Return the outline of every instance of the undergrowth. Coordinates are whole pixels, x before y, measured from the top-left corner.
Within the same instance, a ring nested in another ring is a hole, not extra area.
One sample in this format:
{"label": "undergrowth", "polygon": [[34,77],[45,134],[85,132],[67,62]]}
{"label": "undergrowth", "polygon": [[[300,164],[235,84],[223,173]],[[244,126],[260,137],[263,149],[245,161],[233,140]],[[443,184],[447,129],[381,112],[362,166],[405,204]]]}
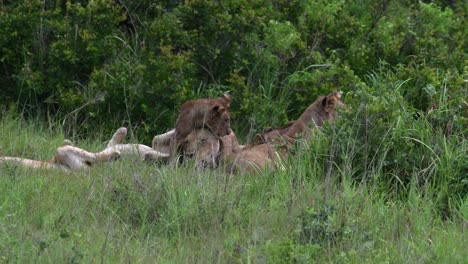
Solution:
{"label": "undergrowth", "polygon": [[[432,128],[425,117],[413,120],[414,116],[401,114],[394,119],[382,120],[378,127],[367,126],[368,136],[360,134],[361,111],[351,102],[353,120],[340,119],[313,134],[312,140],[296,151],[296,157],[287,162],[284,170],[243,176],[229,175],[222,168],[200,172],[187,165],[176,167],[136,160],[122,160],[93,167],[89,172],[70,173],[52,170],[35,170],[4,164],[0,164],[0,260],[7,263],[92,262],[118,263],[127,262],[152,263],[156,262],[189,263],[198,262],[309,263],[314,262],[363,263],[389,262],[396,263],[463,263],[468,257],[465,246],[468,211],[468,199],[466,195],[466,140],[463,133],[452,133],[448,139]],[[0,128],[0,143],[2,154],[48,160],[62,140],[61,131],[50,125],[6,115],[2,117]],[[75,140],[76,145],[94,151],[103,148],[109,135],[101,135],[92,140]],[[400,157],[403,153],[412,157],[409,164],[401,163],[407,156]],[[401,158],[400,162],[392,163],[387,158]],[[395,102],[392,94],[385,102]],[[366,111],[367,118],[372,118],[372,112]]]}

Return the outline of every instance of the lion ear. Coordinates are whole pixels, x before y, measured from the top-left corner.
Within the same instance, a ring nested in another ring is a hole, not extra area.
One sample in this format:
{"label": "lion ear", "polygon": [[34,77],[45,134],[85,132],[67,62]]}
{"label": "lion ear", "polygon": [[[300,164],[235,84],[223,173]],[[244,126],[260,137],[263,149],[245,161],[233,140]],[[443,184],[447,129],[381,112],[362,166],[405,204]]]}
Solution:
{"label": "lion ear", "polygon": [[254,143],[257,144],[262,144],[266,142],[264,136],[260,134],[256,134],[254,138]]}
{"label": "lion ear", "polygon": [[322,101],[323,108],[324,107],[326,107],[328,103],[328,98],[329,100],[328,96],[325,96]]}
{"label": "lion ear", "polygon": [[223,98],[225,102],[225,106],[229,108],[230,107],[231,97],[229,94],[225,93],[226,94],[223,94],[222,98]]}
{"label": "lion ear", "polygon": [[223,99],[224,97],[226,101],[227,100],[229,103],[231,100],[231,96],[229,94],[225,93],[224,95],[223,93]]}
{"label": "lion ear", "polygon": [[223,106],[219,105],[215,105],[210,109],[214,112],[221,112],[225,110],[225,108]]}
{"label": "lion ear", "polygon": [[338,99],[341,99],[342,97],[342,92],[337,90],[336,92],[335,90],[335,94]]}

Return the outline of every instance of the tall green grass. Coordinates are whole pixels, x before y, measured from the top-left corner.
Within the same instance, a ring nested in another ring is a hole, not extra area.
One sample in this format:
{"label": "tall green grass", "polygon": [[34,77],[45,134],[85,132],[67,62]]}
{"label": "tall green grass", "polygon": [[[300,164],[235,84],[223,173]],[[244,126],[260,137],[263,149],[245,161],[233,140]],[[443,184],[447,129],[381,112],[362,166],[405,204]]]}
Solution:
{"label": "tall green grass", "polygon": [[[226,174],[222,168],[200,172],[188,165],[173,167],[133,160],[122,160],[93,167],[90,172],[68,172],[49,170],[36,170],[0,164],[0,263],[62,263],[66,262],[139,263],[208,263],[212,262],[229,263],[321,263],[325,262],[348,263],[464,263],[468,258],[466,229],[468,222],[468,200],[466,196],[451,196],[451,212],[448,216],[441,210],[440,197],[455,189],[467,177],[452,178],[462,173],[460,163],[454,163],[453,159],[461,159],[467,148],[466,140],[460,138],[440,139],[444,148],[434,150],[423,137],[432,131],[421,129],[412,137],[423,146],[414,150],[421,151],[421,157],[434,151],[438,158],[422,169],[434,171],[427,184],[421,184],[417,175],[428,173],[415,170],[409,174],[416,176],[406,181],[395,181],[387,176],[396,175],[396,171],[380,165],[383,155],[368,163],[366,181],[359,175],[363,170],[362,160],[356,161],[359,143],[358,135],[346,131],[342,123],[336,121],[336,126],[329,126],[315,133],[305,149],[297,148],[295,157],[286,162],[285,170],[242,176]],[[9,115],[0,120],[0,144],[3,155],[13,155],[48,160],[62,140],[61,130],[49,125],[42,125],[37,121],[27,122]],[[75,141],[78,146],[91,150],[101,149],[110,135],[101,135],[94,140]],[[412,126],[405,125],[399,128],[402,135]],[[384,144],[380,151],[386,151],[391,146]],[[347,133],[349,138],[338,139]],[[398,133],[391,136],[399,139]],[[349,143],[338,145],[343,140]]]}

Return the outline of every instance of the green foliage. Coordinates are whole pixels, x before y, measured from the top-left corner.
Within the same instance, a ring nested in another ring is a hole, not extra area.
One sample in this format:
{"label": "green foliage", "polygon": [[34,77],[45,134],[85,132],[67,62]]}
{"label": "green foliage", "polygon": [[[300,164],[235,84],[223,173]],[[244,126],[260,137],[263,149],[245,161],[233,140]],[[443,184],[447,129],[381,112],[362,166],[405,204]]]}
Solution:
{"label": "green foliage", "polygon": [[2,35],[2,44],[3,50],[2,60],[6,68],[6,79],[14,79],[19,90],[16,94],[4,94],[12,98],[16,98],[21,105],[42,106],[49,110],[63,108],[67,112],[80,106],[87,100],[82,89],[88,81],[93,68],[102,66],[104,62],[117,47],[109,36],[118,31],[115,27],[120,18],[119,12],[107,1],[92,1],[86,5],[68,3],[65,7],[51,6],[40,1],[24,1],[15,7],[2,9],[2,28],[9,34]]}
{"label": "green foliage", "polygon": [[[146,144],[155,135],[173,127],[178,107],[187,100],[207,96],[216,97],[228,91],[232,96],[232,125],[242,143],[249,142],[252,136],[268,127],[278,127],[298,117],[306,107],[318,97],[334,90],[343,90],[349,109],[340,113],[341,118],[313,136],[307,151],[297,153],[311,159],[294,171],[301,180],[320,174],[325,175],[328,181],[338,169],[340,177],[351,177],[353,183],[374,184],[390,196],[406,196],[412,183],[423,189],[431,189],[436,210],[449,218],[468,192],[466,176],[467,86],[466,4],[462,1],[324,1],[246,0],[224,1],[199,0],[187,1],[118,1],[108,0],[46,1],[33,0],[29,1],[3,1],[0,5],[0,108],[10,113],[20,112],[26,119],[44,118],[60,137],[57,141],[51,137],[38,138],[38,142],[58,142],[64,135],[78,139],[91,135],[99,137],[123,125],[128,126],[133,137]],[[165,202],[151,207],[150,202],[131,192],[130,183],[121,181],[112,185],[117,190],[114,198],[125,206],[120,208],[114,203],[115,211],[130,215],[124,221],[141,225],[157,217],[149,211],[164,209]],[[3,151],[15,154],[29,153],[36,159],[35,149],[26,143],[25,134],[7,132],[2,146]],[[209,203],[199,204],[186,207],[180,224],[165,228],[170,232],[186,230],[188,234],[196,234],[197,230],[190,226],[190,217],[209,210]],[[294,236],[271,246],[285,248],[298,241]],[[179,217],[180,212],[174,209],[163,211],[170,219]],[[176,201],[181,197],[168,195],[163,201]],[[145,204],[142,208],[130,209],[130,203]],[[7,174],[14,178],[17,168],[9,168]],[[311,230],[320,229],[321,225],[304,227]],[[204,226],[212,224],[208,219],[202,218]],[[57,144],[51,144],[47,153],[51,153]]]}
{"label": "green foliage", "polygon": [[283,241],[277,241],[271,242],[266,245],[266,253],[268,256],[268,262],[271,263],[308,263],[313,261],[318,258],[317,254],[318,254],[320,247],[316,245],[304,245],[296,244],[289,240]]}
{"label": "green foliage", "polygon": [[267,126],[277,126],[298,116],[317,96],[334,90],[355,91],[368,74],[383,65],[386,70],[398,69],[398,80],[408,80],[408,84],[402,87],[401,94],[411,107],[426,111],[431,107],[431,97],[424,91],[441,85],[439,76],[446,76],[452,95],[460,94],[466,86],[461,76],[466,75],[465,10],[463,1],[434,1],[430,3],[409,1],[243,1],[213,1],[201,0],[181,2],[173,1],[115,1],[107,0],[65,1],[8,1],[0,5],[0,63],[0,103],[3,107],[15,104],[27,114],[40,112],[45,116],[57,116],[65,129],[71,131],[78,126],[85,134],[94,133],[97,126],[109,131],[119,124],[128,124],[139,129],[139,136],[148,140],[155,134],[172,127],[180,104],[189,99],[202,96],[218,96],[222,92],[229,91],[233,97],[233,126],[244,133],[260,131]]}
{"label": "green foliage", "polygon": [[325,206],[319,209],[313,208],[306,209],[299,218],[300,218],[300,222],[298,225],[298,240],[303,244],[316,244],[320,245],[333,244],[339,239],[341,233],[339,229],[340,227],[333,221],[337,221],[333,217],[333,208]]}
{"label": "green foliage", "polygon": [[[297,151],[297,155],[284,164],[287,169],[276,172],[238,177],[227,174],[221,169],[200,172],[190,165],[177,167],[126,159],[94,166],[89,172],[68,173],[60,170],[34,170],[0,163],[0,261],[5,262],[101,262],[202,263],[221,262],[316,263],[408,262],[463,263],[467,258],[465,229],[468,212],[466,190],[456,189],[466,183],[466,177],[459,174],[467,169],[464,155],[468,146],[457,129],[452,130],[451,137],[439,140],[446,143],[440,146],[436,137],[425,140],[433,131],[423,125],[433,120],[425,116],[419,121],[413,117],[412,122],[419,122],[414,127],[406,123],[394,134],[413,135],[407,142],[414,144],[411,158],[421,159],[421,153],[432,158],[438,156],[429,167],[414,169],[414,177],[406,187],[406,198],[394,198],[394,184],[378,177],[388,177],[387,170],[397,170],[396,164],[389,165],[386,171],[376,169],[377,160],[368,166],[368,178],[377,180],[361,184],[356,179],[363,163],[355,162],[361,156],[351,147],[361,142],[351,142],[353,138],[361,140],[361,135],[350,134],[348,120],[337,119],[335,123],[313,134],[309,149]],[[18,119],[18,114],[2,112],[0,123],[0,143],[2,154],[47,160],[62,142],[60,124]],[[379,76],[370,86],[361,85],[370,92],[368,108],[394,106],[401,97],[396,92],[387,95],[389,99],[382,103],[371,100],[379,93],[378,87],[401,84],[383,83]],[[111,134],[101,134],[91,141],[73,140],[76,145],[91,151],[101,150]],[[370,110],[369,118],[388,126],[399,117],[383,117]],[[439,213],[446,203],[454,205],[447,220]],[[431,177],[431,170],[437,173],[422,187],[416,178],[425,175]],[[385,141],[393,140],[398,147],[403,147],[400,141],[386,135]],[[356,109],[350,93],[346,95],[351,109]],[[408,110],[400,109],[398,115],[402,120]],[[454,199],[456,193],[466,196]],[[379,131],[370,124],[369,129]],[[392,155],[402,155],[393,150]],[[343,118],[349,112],[341,112]],[[411,131],[417,128],[422,132]],[[342,141],[341,136],[349,137]]]}
{"label": "green foliage", "polygon": [[[450,77],[445,77],[440,86],[436,88],[431,86],[426,89],[433,107],[425,113],[411,107],[401,94],[406,90],[405,86],[410,85],[410,81],[400,81],[397,68],[396,72],[376,72],[368,76],[369,84],[363,84],[355,91],[347,94],[346,101],[350,108],[341,112],[341,116],[333,126],[326,127],[327,133],[333,137],[333,148],[335,153],[337,166],[343,169],[342,175],[353,175],[354,179],[362,183],[372,182],[392,191],[397,195],[402,194],[406,195],[410,184],[415,183],[420,187],[438,190],[437,201],[440,211],[444,215],[451,214],[454,205],[453,201],[466,199],[467,188],[466,179],[467,165],[464,158],[466,151],[466,92],[459,94],[460,90],[454,89],[448,84]],[[455,96],[448,95],[451,90],[456,91]],[[447,186],[451,191],[445,190]]]}

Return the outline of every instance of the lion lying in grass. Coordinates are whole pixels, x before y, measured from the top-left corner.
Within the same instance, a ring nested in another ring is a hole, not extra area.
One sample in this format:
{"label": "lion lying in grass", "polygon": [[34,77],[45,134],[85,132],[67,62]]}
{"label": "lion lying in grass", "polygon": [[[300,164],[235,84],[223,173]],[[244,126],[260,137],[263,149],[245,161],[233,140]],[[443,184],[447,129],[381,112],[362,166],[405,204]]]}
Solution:
{"label": "lion lying in grass", "polygon": [[[289,154],[287,150],[295,141],[299,135],[306,140],[315,127],[322,126],[324,122],[332,120],[335,116],[335,108],[343,104],[341,96],[337,91],[326,96],[322,96],[309,106],[299,118],[283,127],[269,131],[256,137],[256,144],[245,147],[240,145],[234,133],[230,128],[229,119],[217,118],[222,116],[215,115],[219,122],[225,122],[219,125],[223,133],[213,131],[213,127],[199,127],[199,124],[187,123],[191,130],[184,138],[178,138],[177,128],[163,134],[153,137],[152,148],[141,144],[121,144],[127,133],[126,128],[119,128],[115,133],[104,150],[97,153],[92,153],[73,146],[68,142],[56,150],[55,157],[49,161],[39,161],[14,157],[0,157],[0,162],[12,162],[34,168],[62,168],[72,170],[87,169],[95,163],[113,160],[122,157],[135,156],[143,160],[170,159],[182,160],[194,158],[197,167],[202,168],[207,166],[214,167],[224,164],[230,171],[251,172],[268,168],[273,169],[278,169]],[[179,118],[179,122],[188,116],[193,115],[193,111],[199,114],[205,111],[214,111],[213,105],[209,104],[205,108],[195,103],[197,110],[190,111],[187,103],[183,109],[188,114]],[[226,96],[217,99],[204,100],[200,99],[196,102],[211,102],[215,100],[216,105],[221,101],[229,108],[230,97]],[[170,151],[177,144],[177,152]],[[221,111],[226,114],[227,109]]]}
{"label": "lion lying in grass", "polygon": [[92,153],[77,147],[72,146],[70,141],[65,140],[63,145],[57,148],[55,155],[50,161],[41,161],[15,157],[0,157],[0,163],[11,163],[37,169],[38,168],[56,169],[73,170],[89,169],[94,163],[103,162],[114,160],[120,158],[120,153],[118,152],[106,150],[98,153]]}
{"label": "lion lying in grass", "polygon": [[[180,108],[180,112],[176,121],[175,128],[163,134],[154,137],[152,143],[152,148],[163,153],[169,153],[172,161],[176,163],[188,158],[205,156],[203,154],[195,152],[204,152],[204,146],[206,144],[207,148],[213,148],[217,146],[209,144],[211,143],[219,145],[217,140],[202,144],[192,141],[195,136],[202,140],[207,130],[217,138],[225,136],[231,132],[230,123],[230,114],[229,110],[231,98],[228,94],[225,94],[218,98],[203,98],[187,101]],[[209,158],[208,156],[198,160],[202,163],[212,164],[213,157]],[[194,145],[188,143],[189,141],[197,144]]]}
{"label": "lion lying in grass", "polygon": [[[298,120],[290,122],[285,126],[277,129],[271,130],[261,135],[257,135],[255,144],[247,146],[240,146],[233,132],[219,139],[208,130],[204,129],[194,130],[187,137],[184,146],[190,146],[190,155],[196,157],[196,160],[210,160],[209,165],[213,167],[223,164],[232,172],[235,171],[242,173],[251,173],[255,171],[262,171],[268,168],[274,170],[282,167],[283,160],[287,159],[289,154],[288,150],[298,137],[302,136],[303,139],[307,139],[315,127],[323,126],[324,122],[333,120],[335,117],[335,110],[337,106],[344,105],[338,92],[334,92],[326,96],[321,96],[305,110]],[[200,150],[199,154],[196,150]]]}
{"label": "lion lying in grass", "polygon": [[120,144],[127,135],[127,130],[125,127],[121,127],[116,131],[111,139],[107,145],[106,149],[103,151],[112,152],[118,152],[122,158],[127,157],[138,157],[142,160],[146,160],[147,161],[152,160],[156,160],[169,158],[169,153],[151,148],[151,147],[141,144]]}
{"label": "lion lying in grass", "polygon": [[[237,153],[243,146],[239,145],[236,136],[232,130],[230,134],[220,137],[215,136],[209,129],[203,128],[199,128],[193,130],[184,138],[179,142],[180,146],[178,153],[171,157],[172,160],[183,161],[194,159],[195,164],[197,168],[213,167],[217,167],[219,160],[222,160],[229,155],[233,153]],[[154,137],[152,143],[152,149],[165,153],[170,153],[171,142],[175,141],[175,129],[173,129],[168,132]]]}
{"label": "lion lying in grass", "polygon": [[53,158],[48,161],[42,161],[16,157],[0,157],[0,163],[11,163],[27,167],[34,168],[60,169],[76,171],[77,170],[89,169],[95,163],[112,161],[122,157],[128,157],[133,156],[141,158],[143,160],[152,160],[168,158],[169,154],[162,153],[142,144],[120,144],[127,134],[127,129],[123,127],[116,131],[106,147],[103,151],[97,153],[89,152],[83,149],[73,146],[69,140],[65,140],[62,146],[58,147]]}
{"label": "lion lying in grass", "polygon": [[200,169],[207,167],[216,167],[218,160],[220,152],[220,148],[221,144],[219,139],[215,136],[214,136],[210,130],[204,128],[196,129],[188,134],[183,142],[182,147],[182,160],[195,159],[195,166]]}
{"label": "lion lying in grass", "polygon": [[198,168],[225,166],[227,170],[231,172],[250,173],[257,171],[262,171],[268,168],[274,170],[281,164],[281,160],[287,157],[286,152],[280,150],[281,148],[276,149],[272,144],[268,143],[257,145],[244,146],[239,144],[233,131],[228,135],[218,138],[207,129],[202,128],[191,131],[185,139],[182,149],[182,159],[186,160],[193,158],[196,166]]}
{"label": "lion lying in grass", "polygon": [[314,128],[323,126],[324,122],[333,120],[336,115],[336,107],[345,107],[340,93],[335,91],[326,96],[321,96],[310,105],[301,115],[296,121],[293,121],[282,127],[270,130],[262,134],[257,134],[254,141],[257,144],[278,141],[288,141],[292,144],[300,134],[303,139],[307,140]]}
{"label": "lion lying in grass", "polygon": [[231,173],[236,172],[242,174],[246,173],[250,174],[256,172],[261,172],[267,170],[277,170],[283,168],[283,164],[284,160],[288,158],[288,151],[284,148],[276,147],[270,143],[263,143],[265,144],[254,145],[250,145],[246,147],[237,153],[233,155],[227,157],[224,161],[227,167]]}

